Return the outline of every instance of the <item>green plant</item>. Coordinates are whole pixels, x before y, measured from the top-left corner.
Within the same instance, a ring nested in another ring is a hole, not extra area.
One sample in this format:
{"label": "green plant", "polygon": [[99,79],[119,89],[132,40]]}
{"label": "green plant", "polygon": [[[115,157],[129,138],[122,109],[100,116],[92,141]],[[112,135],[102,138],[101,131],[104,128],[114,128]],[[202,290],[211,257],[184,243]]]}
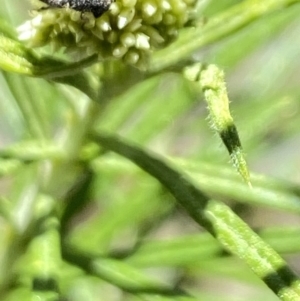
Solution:
{"label": "green plant", "polygon": [[[18,40],[13,26],[2,17],[0,24],[0,57],[2,97],[2,137],[10,140],[1,149],[0,171],[4,185],[1,200],[0,294],[3,300],[260,300],[300,300],[300,281],[281,256],[299,253],[299,226],[287,221],[300,213],[299,188],[295,163],[298,158],[294,145],[299,134],[299,87],[294,79],[297,68],[300,1],[293,0],[199,1],[199,8],[194,12],[194,1],[184,1],[194,15],[192,19],[176,10],[177,24],[169,15],[163,21],[142,14],[144,5],[160,9],[163,2],[118,0],[110,11],[96,20],[90,13],[82,13],[65,8],[56,8],[37,12],[43,21],[29,23],[20,29],[27,43]],[[231,107],[250,167],[258,166],[267,174],[265,154],[274,153],[276,146],[294,143],[272,165],[279,179],[248,172],[237,131],[229,111],[227,89],[232,101]],[[133,18],[130,9],[118,11],[118,5],[122,1],[130,8],[137,6],[137,18],[148,17],[148,21],[137,29],[135,38],[124,26],[119,17]],[[226,145],[237,172],[228,163],[228,156],[208,127],[209,122]],[[30,48],[50,44],[57,50],[63,45],[72,54],[52,53],[50,49],[40,50]],[[111,27],[121,30],[106,36],[107,14],[111,14]],[[271,213],[283,219],[284,223],[272,223]],[[54,27],[52,34],[46,35],[58,19],[63,31]],[[74,53],[78,56],[90,54],[75,62],[71,62]],[[205,104],[209,108],[210,122],[206,120]],[[123,46],[118,43],[118,35],[125,39]],[[176,6],[180,1],[166,1]],[[96,22],[103,32],[97,33]],[[221,288],[222,278],[228,281]],[[87,32],[95,34],[90,40]],[[238,293],[233,287],[239,283]],[[138,39],[133,48],[132,39]],[[256,224],[255,218],[264,221]],[[260,278],[269,288],[261,284]]]}

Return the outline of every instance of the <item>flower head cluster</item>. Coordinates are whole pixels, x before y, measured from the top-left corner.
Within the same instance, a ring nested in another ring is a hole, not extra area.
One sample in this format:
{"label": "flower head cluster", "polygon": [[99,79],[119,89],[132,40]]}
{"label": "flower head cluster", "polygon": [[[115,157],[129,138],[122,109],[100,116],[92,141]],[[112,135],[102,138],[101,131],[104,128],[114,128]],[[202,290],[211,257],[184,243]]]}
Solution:
{"label": "flower head cluster", "polygon": [[68,5],[61,7],[49,7],[36,11],[34,17],[29,21],[19,27],[19,36],[21,40],[27,40],[32,47],[37,47],[52,44],[54,51],[62,47],[68,52],[75,53],[79,58],[98,53],[99,59],[121,59],[126,63],[133,65],[139,66],[143,65],[147,56],[152,50],[163,47],[175,38],[179,30],[191,19],[191,12],[193,12],[196,0],[116,0],[110,4],[107,11],[97,18],[91,12],[74,10]]}

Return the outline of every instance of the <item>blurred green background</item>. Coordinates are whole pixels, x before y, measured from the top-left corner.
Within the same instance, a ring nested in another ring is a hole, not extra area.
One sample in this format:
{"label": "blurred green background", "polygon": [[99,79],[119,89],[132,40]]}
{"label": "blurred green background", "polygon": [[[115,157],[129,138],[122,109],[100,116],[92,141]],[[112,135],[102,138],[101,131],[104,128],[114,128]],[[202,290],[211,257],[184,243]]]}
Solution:
{"label": "blurred green background", "polygon": [[[180,74],[166,73],[145,80],[109,102],[98,118],[97,128],[112,133],[118,133],[144,147],[171,158],[188,173],[205,193],[229,203],[236,212],[253,227],[258,230],[275,249],[282,253],[295,271],[300,271],[299,213],[300,209],[300,70],[300,5],[296,4],[260,19],[223,40],[199,50],[193,57],[200,61],[216,64],[225,71],[232,113],[239,132],[250,170],[253,174],[253,191],[249,192],[231,166],[227,152],[219,139],[210,128],[203,96],[190,85]],[[85,198],[86,202],[79,212],[66,221],[67,241],[85,252],[111,258],[120,258],[145,275],[190,292],[198,300],[265,300],[279,300],[243,263],[223,252],[219,245],[206,233],[199,234],[199,226],[191,220],[156,181],[115,155],[106,155],[94,160],[89,168],[73,165],[71,161],[64,164],[58,159],[55,168],[61,169],[61,176],[44,190],[58,202],[63,202],[68,198]],[[89,99],[76,89],[38,79],[3,72],[0,76],[0,142],[3,149],[21,141],[46,137],[57,145],[68,147],[65,143],[79,128],[79,118],[84,118]],[[26,287],[35,264],[34,246],[28,247],[28,239],[19,239],[31,223],[41,180],[46,181],[46,167],[41,178],[37,178],[38,165],[29,163],[13,169],[2,177],[0,182],[3,207],[7,207],[14,221],[13,228],[4,217],[0,221],[0,261],[5,267],[0,274],[3,280],[10,269],[17,275],[22,275],[20,283]],[[61,289],[68,300],[181,300],[180,297],[141,294],[117,288],[123,286],[108,279],[114,279],[109,272],[103,272],[103,280],[86,274],[78,268],[65,264],[59,272]],[[28,19],[29,2],[16,0],[5,0],[0,10],[1,18],[16,27]],[[207,1],[203,14],[205,20],[243,1]],[[9,300],[19,300],[20,296],[27,296],[23,290],[12,290],[15,284],[13,275],[3,293]],[[24,102],[35,106],[30,108],[37,113],[37,120],[26,120]],[[72,143],[66,151],[72,153]],[[107,266],[110,270],[113,264],[104,262]],[[17,256],[10,256],[13,249]]]}

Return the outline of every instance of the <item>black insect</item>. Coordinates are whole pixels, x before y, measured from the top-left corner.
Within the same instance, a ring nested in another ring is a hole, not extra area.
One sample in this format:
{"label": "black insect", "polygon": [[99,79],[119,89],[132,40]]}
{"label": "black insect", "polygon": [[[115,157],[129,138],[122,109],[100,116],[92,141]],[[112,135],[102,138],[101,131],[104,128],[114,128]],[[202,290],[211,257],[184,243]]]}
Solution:
{"label": "black insect", "polygon": [[109,7],[114,0],[39,0],[49,5],[49,7],[56,7],[60,8],[65,7],[69,7],[77,11],[84,12],[91,12],[96,18],[100,16],[109,9]]}

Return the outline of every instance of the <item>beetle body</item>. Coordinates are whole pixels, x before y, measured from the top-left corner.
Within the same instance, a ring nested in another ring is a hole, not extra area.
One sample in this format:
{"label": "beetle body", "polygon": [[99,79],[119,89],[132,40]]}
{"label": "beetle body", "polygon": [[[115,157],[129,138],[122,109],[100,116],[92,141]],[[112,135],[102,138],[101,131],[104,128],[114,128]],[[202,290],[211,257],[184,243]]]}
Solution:
{"label": "beetle body", "polygon": [[45,3],[50,7],[56,7],[58,8],[69,7],[77,11],[84,12],[91,12],[96,18],[100,16],[109,9],[109,7],[113,1],[114,0],[39,0]]}

